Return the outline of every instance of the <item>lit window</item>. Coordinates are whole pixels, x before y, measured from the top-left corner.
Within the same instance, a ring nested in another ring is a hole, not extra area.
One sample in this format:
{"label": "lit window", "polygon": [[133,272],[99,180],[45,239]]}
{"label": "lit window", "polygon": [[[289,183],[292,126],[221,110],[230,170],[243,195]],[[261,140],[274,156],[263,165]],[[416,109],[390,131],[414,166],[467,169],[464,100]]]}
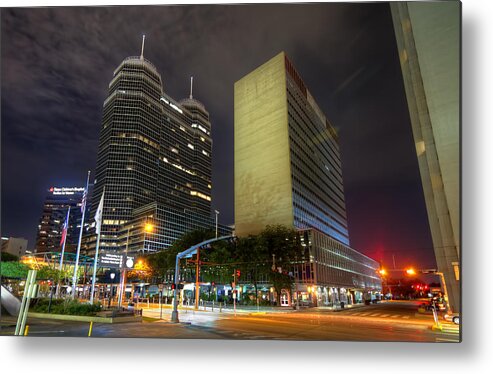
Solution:
{"label": "lit window", "polygon": [[179,107],[172,103],[168,104],[174,109],[180,113],[184,113],[183,112]]}
{"label": "lit window", "polygon": [[207,156],[209,156],[209,153],[204,150],[202,150],[202,153]]}
{"label": "lit window", "polygon": [[174,153],[178,154],[179,153],[178,149],[177,149],[173,147],[171,147],[171,151]]}
{"label": "lit window", "polygon": [[190,194],[193,196],[197,196],[208,201],[211,201],[211,197],[199,192],[195,191],[190,191]]}
{"label": "lit window", "polygon": [[200,136],[200,140],[203,142],[205,142],[205,138],[201,137]]}
{"label": "lit window", "polygon": [[189,148],[193,150],[194,148],[194,146],[192,144],[188,143],[187,147],[188,145],[188,149]]}
{"label": "lit window", "polygon": [[167,163],[168,163],[168,159],[165,157],[163,157],[163,161]]}
{"label": "lit window", "polygon": [[186,131],[185,126],[184,128],[181,124],[180,126],[180,130],[184,131],[185,133]]}

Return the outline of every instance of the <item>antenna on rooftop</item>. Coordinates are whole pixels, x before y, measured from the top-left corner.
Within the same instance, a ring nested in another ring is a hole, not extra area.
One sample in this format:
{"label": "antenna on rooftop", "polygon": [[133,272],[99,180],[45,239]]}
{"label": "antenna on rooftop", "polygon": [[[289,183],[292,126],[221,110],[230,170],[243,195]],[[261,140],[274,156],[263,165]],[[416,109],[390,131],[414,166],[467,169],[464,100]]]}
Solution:
{"label": "antenna on rooftop", "polygon": [[142,61],[144,57],[143,56],[144,51],[145,39],[145,35],[143,35],[142,38],[142,42],[141,53],[140,58]]}
{"label": "antenna on rooftop", "polygon": [[192,92],[193,94],[193,76],[191,76],[190,91],[190,99],[193,99]]}

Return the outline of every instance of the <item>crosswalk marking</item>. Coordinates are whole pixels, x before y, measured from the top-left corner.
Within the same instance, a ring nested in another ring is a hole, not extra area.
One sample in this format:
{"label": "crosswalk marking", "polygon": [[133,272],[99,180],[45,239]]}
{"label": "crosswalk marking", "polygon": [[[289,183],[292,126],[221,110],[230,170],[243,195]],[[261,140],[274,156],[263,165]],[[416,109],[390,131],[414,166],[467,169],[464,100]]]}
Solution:
{"label": "crosswalk marking", "polygon": [[387,317],[391,314],[384,314],[380,317]]}
{"label": "crosswalk marking", "polygon": [[408,319],[411,317],[409,316],[402,316],[403,319]]}

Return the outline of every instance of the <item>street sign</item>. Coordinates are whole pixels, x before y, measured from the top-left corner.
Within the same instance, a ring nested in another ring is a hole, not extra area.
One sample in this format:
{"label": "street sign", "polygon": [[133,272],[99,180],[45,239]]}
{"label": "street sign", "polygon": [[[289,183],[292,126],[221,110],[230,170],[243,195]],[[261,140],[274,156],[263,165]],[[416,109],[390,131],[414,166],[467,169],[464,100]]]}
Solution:
{"label": "street sign", "polygon": [[105,253],[101,255],[99,262],[101,267],[120,268],[124,267],[128,269],[133,269],[135,257],[131,256],[127,256],[120,254],[109,253]]}

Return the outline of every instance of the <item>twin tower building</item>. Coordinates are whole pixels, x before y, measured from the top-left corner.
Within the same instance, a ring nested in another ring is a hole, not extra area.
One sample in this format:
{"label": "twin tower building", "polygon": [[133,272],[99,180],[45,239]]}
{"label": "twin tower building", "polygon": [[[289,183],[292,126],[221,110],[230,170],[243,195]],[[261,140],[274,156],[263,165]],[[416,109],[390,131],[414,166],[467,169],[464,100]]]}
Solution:
{"label": "twin tower building", "polygon": [[[334,129],[315,101],[286,54],[282,52],[234,84],[234,137],[235,235],[242,236],[259,233],[266,225],[281,224],[304,231],[304,245],[310,246],[311,262],[297,277],[319,287],[319,301],[361,297],[357,292],[380,289],[381,283],[377,275],[378,263],[349,247],[349,241],[338,138]],[[164,250],[186,232],[199,228],[215,228],[216,218],[211,211],[211,167],[212,153],[211,124],[208,111],[190,92],[190,97],[178,102],[164,92],[161,76],[153,64],[143,57],[143,48],[140,56],[126,58],[115,70],[103,108],[103,115],[90,217],[93,218],[104,190],[104,206],[100,245],[102,251],[154,252]],[[86,237],[86,251],[91,255],[96,243],[96,234]],[[231,233],[230,227],[219,225],[219,235]]]}

